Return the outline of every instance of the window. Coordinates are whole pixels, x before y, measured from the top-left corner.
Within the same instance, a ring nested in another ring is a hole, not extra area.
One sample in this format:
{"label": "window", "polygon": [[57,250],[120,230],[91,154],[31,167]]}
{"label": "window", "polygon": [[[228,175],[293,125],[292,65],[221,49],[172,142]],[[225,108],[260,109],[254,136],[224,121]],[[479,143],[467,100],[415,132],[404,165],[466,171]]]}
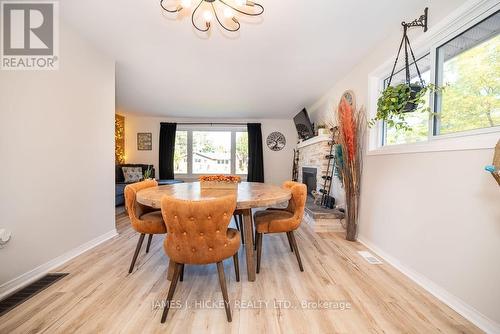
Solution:
{"label": "window", "polygon": [[[456,148],[460,146],[458,139],[455,146],[450,142],[440,140],[440,145],[436,139],[451,138],[466,135],[476,135],[475,142],[483,148],[500,129],[500,12],[486,8],[474,15],[464,12],[464,17],[474,17],[474,22],[464,25],[464,21],[452,21],[446,31],[454,31],[443,38],[440,31],[429,37],[427,47],[421,47],[419,51],[422,56],[416,60],[424,81],[445,88],[441,93],[430,93],[426,100],[427,106],[431,112],[414,112],[405,114],[412,131],[397,130],[381,123],[378,129],[370,138],[371,147],[392,146],[401,144],[433,142],[432,147],[438,149],[443,145]],[[387,87],[389,76],[386,69],[373,83],[373,96],[378,98],[380,87]],[[391,85],[403,82],[405,75],[404,69],[399,68],[394,77]],[[411,66],[411,81],[419,80],[414,66]],[[380,153],[406,150],[393,147]],[[421,144],[411,146],[417,151],[425,150]],[[408,150],[413,150],[408,145]]]}
{"label": "window", "polygon": [[248,132],[236,132],[236,174],[248,174]]}
{"label": "window", "polygon": [[[407,113],[406,116],[406,120],[412,128],[412,131],[405,131],[397,130],[393,127],[389,127],[386,123],[383,124],[384,129],[383,142],[384,145],[391,145],[424,141],[428,139],[429,125],[429,114],[421,110]],[[422,78],[426,83],[430,83],[430,54],[428,54],[417,60],[417,64],[421,73]],[[394,85],[405,82],[405,78],[406,76],[404,68],[397,71],[394,75],[391,85]],[[419,83],[419,78],[413,63],[411,63],[411,69],[415,71],[411,73],[411,83]],[[429,94],[426,98],[426,104],[422,107],[427,108],[429,105]],[[384,80],[384,88],[386,88],[390,79],[388,78]]]}
{"label": "window", "polygon": [[[193,158],[195,159],[193,165],[193,174],[231,174],[231,169],[230,161],[231,155],[231,132],[225,131],[193,131]],[[196,160],[200,160],[196,158],[201,158],[200,162]]]}
{"label": "window", "polygon": [[248,137],[247,132],[239,129],[229,130],[224,130],[186,129],[182,128],[176,132],[176,141],[174,157],[174,172],[177,174],[183,174],[187,176],[203,174],[247,174],[248,164]]}
{"label": "window", "polygon": [[435,134],[446,134],[477,129],[500,126],[500,12],[492,16],[454,38],[445,44],[437,48],[436,65],[437,81],[438,85],[448,85],[436,102],[436,109],[439,114],[436,121]]}
{"label": "window", "polygon": [[180,174],[187,174],[188,170],[187,161],[188,157],[187,146],[187,131],[176,131],[175,145],[174,160],[174,172]]}

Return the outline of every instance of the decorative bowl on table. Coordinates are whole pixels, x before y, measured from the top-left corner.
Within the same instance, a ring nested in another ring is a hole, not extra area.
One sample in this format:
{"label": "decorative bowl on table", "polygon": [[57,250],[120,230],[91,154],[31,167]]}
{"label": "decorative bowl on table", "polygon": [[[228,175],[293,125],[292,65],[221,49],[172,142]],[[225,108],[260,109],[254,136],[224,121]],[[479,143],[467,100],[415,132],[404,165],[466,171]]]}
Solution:
{"label": "decorative bowl on table", "polygon": [[238,185],[241,181],[241,178],[239,176],[227,175],[209,175],[205,176],[199,176],[200,186],[203,189],[237,189]]}

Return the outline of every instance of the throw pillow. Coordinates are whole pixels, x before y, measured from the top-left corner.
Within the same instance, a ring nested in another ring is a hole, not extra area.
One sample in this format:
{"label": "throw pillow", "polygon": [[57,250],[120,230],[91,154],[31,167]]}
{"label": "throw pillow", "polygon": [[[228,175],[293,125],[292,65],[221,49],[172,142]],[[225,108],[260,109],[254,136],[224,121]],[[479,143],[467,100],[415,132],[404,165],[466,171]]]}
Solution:
{"label": "throw pillow", "polygon": [[142,172],[142,168],[140,167],[122,167],[124,178],[125,183],[129,183],[138,182],[142,180],[143,178]]}

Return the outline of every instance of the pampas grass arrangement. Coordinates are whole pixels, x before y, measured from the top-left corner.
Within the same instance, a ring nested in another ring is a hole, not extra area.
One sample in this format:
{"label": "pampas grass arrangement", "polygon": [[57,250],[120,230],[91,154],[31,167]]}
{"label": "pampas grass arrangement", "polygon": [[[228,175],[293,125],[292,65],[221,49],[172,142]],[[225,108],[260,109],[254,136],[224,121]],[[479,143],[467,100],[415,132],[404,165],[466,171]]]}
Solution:
{"label": "pampas grass arrangement", "polygon": [[338,137],[338,141],[342,150],[343,162],[340,167],[346,196],[346,239],[352,242],[356,240],[361,184],[361,179],[363,160],[363,148],[365,137],[366,125],[366,118],[362,110],[354,110],[352,106],[347,102],[345,98],[342,98],[337,111],[337,120],[339,132]]}

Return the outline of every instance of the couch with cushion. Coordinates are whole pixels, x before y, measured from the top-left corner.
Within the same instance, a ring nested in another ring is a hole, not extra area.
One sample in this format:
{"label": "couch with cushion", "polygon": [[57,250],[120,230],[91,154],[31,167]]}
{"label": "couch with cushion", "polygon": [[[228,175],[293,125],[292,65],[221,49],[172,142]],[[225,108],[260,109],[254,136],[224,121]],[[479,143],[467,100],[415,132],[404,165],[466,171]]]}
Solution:
{"label": "couch with cushion", "polygon": [[125,182],[125,177],[123,173],[123,167],[140,167],[142,170],[142,176],[149,169],[151,169],[151,178],[155,178],[155,170],[153,165],[143,164],[119,164],[115,166],[115,206],[119,206],[124,205],[124,189],[126,185],[135,182],[128,182],[130,183]]}

